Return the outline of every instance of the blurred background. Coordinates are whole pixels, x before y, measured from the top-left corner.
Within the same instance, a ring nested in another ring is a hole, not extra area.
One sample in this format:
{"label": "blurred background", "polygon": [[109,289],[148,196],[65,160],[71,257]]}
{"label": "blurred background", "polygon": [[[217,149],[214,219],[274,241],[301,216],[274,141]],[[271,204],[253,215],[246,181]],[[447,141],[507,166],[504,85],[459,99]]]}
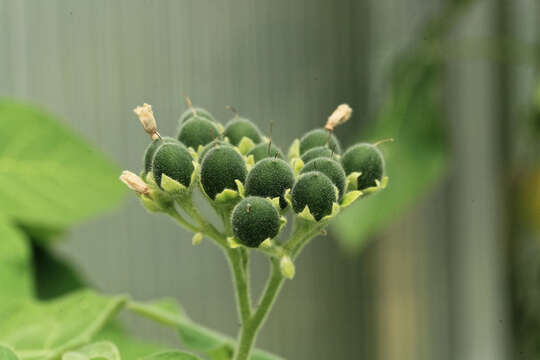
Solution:
{"label": "blurred background", "polygon": [[[0,95],[25,100],[42,105],[109,155],[120,168],[138,171],[148,139],[131,109],[145,101],[153,105],[161,134],[175,135],[177,118],[186,107],[184,96],[189,95],[195,104],[207,108],[223,123],[232,116],[224,107],[231,104],[266,131],[274,120],[273,141],[286,150],[291,141],[313,127],[321,127],[337,104],[347,102],[355,110],[351,121],[336,131],[344,145],[393,137],[396,142],[383,145],[390,181],[388,190],[351,207],[325,237],[316,238],[298,260],[296,279],[287,283],[258,341],[259,346],[291,359],[493,359],[531,359],[540,357],[540,89],[537,74],[540,63],[540,4],[534,0],[474,0],[198,1],[46,1],[0,0]],[[164,216],[148,215],[133,195],[121,207],[72,229],[64,241],[55,243],[54,252],[74,262],[95,287],[108,293],[128,293],[141,300],[167,296],[176,297],[195,320],[233,335],[238,329],[231,285],[224,257],[209,241],[194,249],[189,235]],[[161,341],[174,341],[174,334],[151,323],[126,316],[122,320],[139,335]],[[263,257],[254,261],[254,289],[261,290],[267,267]]]}

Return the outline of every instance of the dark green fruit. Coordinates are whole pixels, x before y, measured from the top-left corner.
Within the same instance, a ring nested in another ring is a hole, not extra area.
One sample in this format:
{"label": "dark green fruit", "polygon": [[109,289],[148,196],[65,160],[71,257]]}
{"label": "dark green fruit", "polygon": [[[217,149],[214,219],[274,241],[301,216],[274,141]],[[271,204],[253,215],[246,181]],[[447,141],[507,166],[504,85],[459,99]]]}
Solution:
{"label": "dark green fruit", "polygon": [[193,159],[191,155],[188,151],[182,144],[172,143],[164,143],[155,152],[152,164],[152,170],[155,182],[161,187],[161,183],[162,173],[186,186],[190,186],[191,176],[194,170]]}
{"label": "dark green fruit", "polygon": [[244,182],[247,172],[244,160],[240,154],[233,148],[229,146],[221,146],[212,149],[206,154],[202,162],[200,171],[201,181],[204,190],[211,199],[215,199],[215,196],[220,193],[225,189],[237,190],[236,180]]}
{"label": "dark green fruit", "polygon": [[199,145],[203,146],[209,143],[219,136],[219,130],[214,122],[202,117],[196,117],[184,123],[183,123],[179,130],[178,137],[177,135],[178,140],[187,146],[197,150]]}
{"label": "dark green fruit", "polygon": [[317,221],[332,212],[333,203],[337,201],[337,191],[331,180],[325,175],[318,171],[312,171],[304,174],[299,177],[291,192],[293,209],[297,214],[303,211],[306,205],[308,206],[311,213]]}
{"label": "dark green fruit", "polygon": [[300,173],[301,174],[312,171],[320,171],[329,178],[338,189],[339,193],[338,199],[341,199],[345,190],[346,176],[345,172],[340,163],[336,161],[329,158],[316,158],[306,163],[302,169]]}
{"label": "dark green fruit", "polygon": [[334,153],[341,153],[341,147],[338,139],[332,133],[329,141],[329,131],[322,129],[314,129],[305,134],[300,140],[300,156],[310,149],[320,146],[326,146],[328,141],[328,147],[331,151],[335,147]]}
{"label": "dark green fruit", "polygon": [[243,137],[248,137],[256,144],[261,143],[261,138],[260,131],[254,123],[247,119],[238,117],[235,117],[228,122],[225,127],[224,135],[228,137],[230,142],[237,147]]}
{"label": "dark green fruit", "polygon": [[262,242],[268,238],[273,238],[278,235],[280,226],[280,217],[277,210],[269,200],[259,197],[252,196],[246,198],[237,204],[232,213],[232,218],[231,218],[233,233],[240,243],[249,247],[258,247]]}
{"label": "dark green fruit", "polygon": [[255,163],[265,158],[270,157],[276,157],[277,153],[277,158],[284,159],[284,155],[282,151],[276,146],[272,143],[270,146],[270,150],[268,150],[268,142],[264,142],[257,145],[247,153],[247,157],[248,156],[253,154]]}
{"label": "dark green fruit", "polygon": [[302,161],[306,163],[313,159],[321,157],[331,158],[333,155],[332,156],[332,151],[330,148],[323,146],[319,146],[312,148],[304,153],[301,157]]}
{"label": "dark green fruit", "polygon": [[148,172],[152,171],[152,163],[153,157],[158,147],[165,143],[180,143],[177,139],[169,137],[163,137],[152,141],[147,147],[145,151],[143,160],[144,164],[144,174],[148,173]]}
{"label": "dark green fruit", "polygon": [[231,147],[231,144],[227,142],[222,140],[218,140],[216,144],[216,141],[212,141],[212,142],[204,146],[204,147],[199,157],[199,162],[202,163],[203,159],[208,152],[212,149],[216,147],[225,146]]}
{"label": "dark green fruit", "polygon": [[[179,124],[181,124],[190,119],[196,117],[200,117],[205,118],[212,121],[216,121],[213,115],[208,111],[202,108],[196,107],[192,109],[190,108],[189,108],[182,113],[179,120]],[[195,109],[196,115],[195,116],[193,109],[194,111]]]}
{"label": "dark green fruit", "polygon": [[341,161],[344,169],[347,175],[353,172],[361,172],[361,174],[358,178],[358,189],[361,190],[369,187],[376,186],[375,180],[381,181],[384,173],[384,159],[382,154],[379,149],[371,144],[365,143],[360,143],[349,148],[342,156]]}
{"label": "dark green fruit", "polygon": [[245,188],[246,195],[253,195],[272,198],[279,197],[280,199],[280,208],[285,208],[287,204],[283,196],[286,189],[291,189],[294,183],[294,175],[287,162],[281,159],[267,158],[256,163],[249,173],[246,179]]}

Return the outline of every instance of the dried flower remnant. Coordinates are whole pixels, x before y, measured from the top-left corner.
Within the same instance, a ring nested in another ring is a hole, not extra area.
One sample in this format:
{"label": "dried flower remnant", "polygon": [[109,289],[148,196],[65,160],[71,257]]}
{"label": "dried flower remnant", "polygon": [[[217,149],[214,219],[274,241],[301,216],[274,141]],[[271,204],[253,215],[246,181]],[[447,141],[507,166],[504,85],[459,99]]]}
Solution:
{"label": "dried flower remnant", "polygon": [[138,116],[140,121],[143,126],[144,130],[148,133],[153,140],[161,137],[157,130],[157,126],[152,109],[152,106],[146,103],[145,102],[142,106],[138,106],[134,109],[134,113]]}
{"label": "dried flower remnant", "polygon": [[137,175],[129,171],[126,170],[121,173],[120,180],[125,184],[132,190],[140,194],[149,195],[149,188],[147,184]]}
{"label": "dried flower remnant", "polygon": [[327,122],[324,128],[330,132],[334,131],[335,127],[342,124],[346,122],[350,119],[352,112],[352,108],[347,104],[340,104],[329,117]]}

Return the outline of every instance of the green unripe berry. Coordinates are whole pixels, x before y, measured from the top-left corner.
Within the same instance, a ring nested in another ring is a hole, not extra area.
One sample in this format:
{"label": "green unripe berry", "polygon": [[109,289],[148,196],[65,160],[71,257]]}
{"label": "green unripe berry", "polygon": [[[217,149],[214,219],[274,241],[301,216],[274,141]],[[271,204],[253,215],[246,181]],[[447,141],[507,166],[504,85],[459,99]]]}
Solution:
{"label": "green unripe berry", "polygon": [[202,117],[195,117],[184,123],[181,126],[177,137],[179,141],[186,145],[187,147],[191,147],[195,150],[197,150],[199,145],[203,146],[214,140],[219,134],[219,130],[214,122]]}
{"label": "green unripe berry", "polygon": [[338,189],[339,194],[338,199],[342,197],[344,192],[346,181],[346,176],[345,172],[340,163],[336,161],[329,158],[316,158],[306,163],[302,169],[300,173],[301,174],[312,171],[320,171],[329,178]]}
{"label": "green unripe berry", "polygon": [[277,210],[269,200],[259,197],[252,196],[244,199],[236,205],[232,213],[231,221],[234,236],[238,239],[241,244],[250,247],[258,247],[262,242],[268,238],[273,238],[278,235],[280,226],[280,216]]}
{"label": "green unripe berry", "polygon": [[[216,121],[213,115],[208,111],[204,109],[199,107],[192,108],[194,109],[189,108],[183,112],[179,119],[178,123],[181,124],[192,118],[199,117],[205,118],[212,121]],[[194,113],[195,111],[196,115]]]}
{"label": "green unripe berry", "polygon": [[320,146],[325,146],[328,142],[328,147],[331,151],[335,146],[334,153],[341,153],[341,147],[338,139],[334,134],[330,134],[330,139],[329,136],[329,131],[322,129],[314,129],[305,134],[300,140],[300,156],[310,149]]}
{"label": "green unripe berry", "polygon": [[200,175],[201,183],[205,192],[211,199],[215,199],[215,196],[220,193],[225,189],[237,190],[236,180],[244,182],[247,172],[244,160],[240,154],[231,146],[221,146],[211,149],[205,156],[201,165]]}
{"label": "green unripe berry", "polygon": [[281,159],[267,158],[256,163],[247,176],[245,186],[245,191],[246,195],[256,195],[256,196],[273,198],[278,197],[280,198],[280,207],[284,208],[288,205],[283,197],[286,189],[291,189],[294,183],[294,175],[287,162]]}
{"label": "green unripe berry", "polygon": [[186,187],[190,185],[191,177],[194,170],[193,159],[191,155],[183,145],[178,143],[163,143],[156,151],[152,163],[152,170],[155,182],[161,187],[161,183],[162,175],[164,174],[180,183]]}
{"label": "green unripe berry", "polygon": [[359,143],[349,148],[343,155],[341,161],[344,169],[347,175],[353,172],[360,172],[361,174],[357,179],[359,191],[368,187],[376,186],[375,180],[381,181],[384,173],[384,159],[382,154],[376,146],[366,143]]}
{"label": "green unripe berry", "polygon": [[248,119],[239,117],[235,117],[228,122],[225,127],[224,134],[229,140],[233,145],[237,146],[240,142],[243,137],[248,137],[256,144],[261,143],[261,136],[260,131],[257,126]]}
{"label": "green unripe berry", "polygon": [[212,149],[216,147],[224,146],[228,146],[231,147],[231,144],[227,142],[222,140],[217,140],[219,141],[213,141],[210,143],[204,146],[204,147],[199,157],[199,161],[201,164],[206,154]]}
{"label": "green unripe berry", "polygon": [[165,143],[176,143],[180,144],[178,140],[170,137],[163,137],[152,141],[147,147],[145,151],[143,159],[144,167],[144,174],[148,173],[148,172],[152,171],[152,161],[156,151],[158,147]]}
{"label": "green unripe berry", "polygon": [[314,171],[305,173],[299,177],[291,192],[293,209],[297,213],[302,212],[307,205],[311,213],[317,221],[332,212],[333,203],[337,201],[337,191],[331,180],[325,175],[318,171]]}
{"label": "green unripe berry", "polygon": [[256,163],[265,158],[272,157],[276,157],[281,159],[285,159],[283,152],[276,146],[272,143],[270,146],[270,151],[268,148],[268,142],[264,142],[257,145],[248,152],[246,156],[253,155],[255,163]]}
{"label": "green unripe berry", "polygon": [[325,146],[317,146],[306,151],[301,157],[302,161],[306,163],[316,158],[322,157],[331,158],[332,156],[332,150]]}

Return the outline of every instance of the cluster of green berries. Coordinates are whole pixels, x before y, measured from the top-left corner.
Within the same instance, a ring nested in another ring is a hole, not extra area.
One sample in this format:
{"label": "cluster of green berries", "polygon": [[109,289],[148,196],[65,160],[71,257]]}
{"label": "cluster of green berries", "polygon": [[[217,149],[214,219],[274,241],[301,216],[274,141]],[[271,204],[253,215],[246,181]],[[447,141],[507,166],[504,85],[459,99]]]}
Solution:
{"label": "cluster of green berries", "polygon": [[[218,195],[227,190],[243,192],[230,213],[232,231],[238,242],[247,247],[258,247],[263,241],[277,237],[281,227],[281,215],[291,208],[298,214],[308,210],[316,222],[331,214],[335,203],[339,204],[348,191],[354,191],[379,186],[384,174],[384,159],[376,144],[360,143],[352,146],[342,153],[341,144],[333,132],[322,128],[308,132],[291,146],[288,162],[281,150],[268,138],[263,135],[258,127],[248,119],[236,115],[223,127],[208,110],[191,106],[181,116],[178,122],[178,131],[175,138],[155,136],[145,151],[143,178],[150,174],[161,189],[164,174],[187,188],[191,186],[194,171],[198,171],[198,179],[202,192],[212,201],[217,201]],[[348,180],[351,174],[358,174],[353,184]]]}

